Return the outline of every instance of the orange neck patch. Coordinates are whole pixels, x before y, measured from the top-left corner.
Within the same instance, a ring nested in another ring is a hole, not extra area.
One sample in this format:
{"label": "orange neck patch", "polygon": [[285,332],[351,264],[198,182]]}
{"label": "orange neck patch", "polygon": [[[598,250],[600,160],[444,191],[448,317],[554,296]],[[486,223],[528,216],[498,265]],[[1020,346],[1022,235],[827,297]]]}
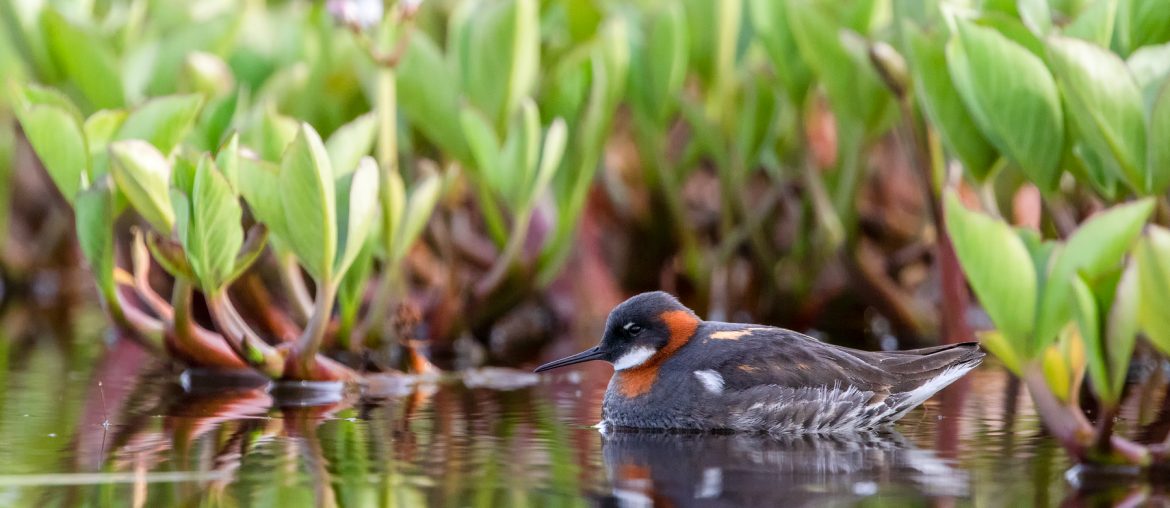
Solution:
{"label": "orange neck patch", "polygon": [[617,372],[619,393],[628,398],[636,397],[648,393],[656,380],[661,363],[671,356],[680,348],[690,341],[701,322],[688,311],[677,310],[663,312],[659,317],[667,326],[670,332],[668,343],[652,357],[641,365],[625,370]]}

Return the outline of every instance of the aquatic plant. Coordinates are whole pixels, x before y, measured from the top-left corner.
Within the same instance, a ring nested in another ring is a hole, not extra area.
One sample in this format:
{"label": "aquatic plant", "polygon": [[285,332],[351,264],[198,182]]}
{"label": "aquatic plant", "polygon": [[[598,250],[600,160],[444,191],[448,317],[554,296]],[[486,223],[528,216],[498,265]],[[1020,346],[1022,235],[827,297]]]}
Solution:
{"label": "aquatic plant", "polygon": [[[982,342],[1025,382],[1048,427],[1077,461],[1145,466],[1167,459],[1167,443],[1139,445],[1116,434],[1113,428],[1138,337],[1145,336],[1165,354],[1164,332],[1151,316],[1166,296],[1158,293],[1162,228],[1146,223],[1165,221],[1155,208],[1164,208],[1168,168],[1158,146],[1164,144],[1166,86],[1156,85],[1143,100],[1143,87],[1151,85],[1139,54],[1123,61],[1122,56],[1137,49],[1119,41],[1110,48],[1113,15],[1129,15],[1111,2],[1101,2],[1085,9],[1066,26],[1053,26],[1048,10],[1020,10],[1013,19],[996,12],[949,16],[944,26],[949,32],[944,55],[937,38],[914,28],[907,33],[920,104],[972,181],[984,188],[973,196],[989,216],[967,209],[956,193],[946,193],[945,223],[971,287],[997,329],[981,335]],[[1002,219],[997,196],[1016,194],[1020,188],[1034,188],[1052,212],[1053,227],[1062,239],[1046,239],[1038,211],[1015,210],[1017,228]],[[1066,200],[1073,188],[1093,194],[1098,207],[1120,202],[1077,225]],[[1090,423],[1080,405],[1081,381],[1086,375],[1098,406],[1095,423]],[[1016,174],[1010,187],[1004,189],[1006,174]],[[944,61],[947,75],[937,72]],[[1119,31],[1135,28],[1118,24]]]}

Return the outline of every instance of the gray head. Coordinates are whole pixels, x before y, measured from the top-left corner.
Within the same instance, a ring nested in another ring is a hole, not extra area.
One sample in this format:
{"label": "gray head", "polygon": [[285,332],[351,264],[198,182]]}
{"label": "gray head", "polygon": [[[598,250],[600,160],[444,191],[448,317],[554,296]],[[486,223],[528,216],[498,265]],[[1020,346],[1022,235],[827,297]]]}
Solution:
{"label": "gray head", "polygon": [[604,334],[599,345],[583,352],[537,367],[536,372],[593,360],[603,360],[614,364],[616,371],[637,367],[653,358],[664,359],[684,344],[694,332],[700,321],[693,311],[681,304],[673,295],[660,291],[639,294],[630,298],[613,309],[608,317]]}

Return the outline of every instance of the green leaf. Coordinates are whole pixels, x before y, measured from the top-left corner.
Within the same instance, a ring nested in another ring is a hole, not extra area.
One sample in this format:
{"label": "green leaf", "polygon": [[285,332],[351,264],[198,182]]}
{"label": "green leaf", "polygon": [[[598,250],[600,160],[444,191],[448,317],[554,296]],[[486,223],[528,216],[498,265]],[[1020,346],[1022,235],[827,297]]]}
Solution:
{"label": "green leaf", "polygon": [[268,107],[261,121],[253,146],[257,146],[262,159],[268,161],[276,161],[280,160],[285,151],[297,136],[299,125],[295,119],[280,114],[272,107]]}
{"label": "green leaf", "polygon": [[1100,46],[1109,46],[1113,34],[1117,9],[1117,0],[1096,0],[1092,5],[1082,10],[1062,31],[1066,36],[1075,37],[1092,42]]}
{"label": "green leaf", "polygon": [[461,162],[471,165],[473,161],[464,139],[460,122],[460,96],[457,78],[447,66],[440,51],[426,33],[416,31],[411,37],[411,43],[398,68],[398,78],[399,106],[414,126],[432,143]]}
{"label": "green leaf", "polygon": [[1034,336],[1033,351],[1038,351],[1050,344],[1060,330],[1072,317],[1072,310],[1069,298],[1071,279],[1079,273],[1090,279],[1094,279],[1118,267],[1124,255],[1140,232],[1146,220],[1153,210],[1154,200],[1148,198],[1134,202],[1115,206],[1088,219],[1071,235],[1066,243],[1053,254],[1051,265],[1041,298]]}
{"label": "green leaf", "polygon": [[980,182],[987,178],[998,156],[994,148],[981,133],[959,95],[947,69],[945,50],[938,37],[929,37],[914,25],[907,25],[908,58],[915,87],[916,98],[933,126],[938,130],[945,145],[956,157],[975,180]]}
{"label": "green leaf", "polygon": [[791,28],[803,59],[808,63],[824,86],[834,113],[839,122],[852,120],[864,126],[867,137],[875,136],[887,127],[896,111],[890,92],[877,74],[868,58],[867,49],[857,35],[838,26],[824,11],[822,4],[803,1],[788,3]]}
{"label": "green leaf", "polygon": [[490,118],[500,133],[522,99],[534,91],[540,58],[539,19],[539,6],[536,0],[506,0],[502,2],[479,3],[473,19],[462,26],[466,32],[461,38],[466,45],[457,49],[461,54],[461,78],[464,90],[473,103]]}
{"label": "green leaf", "polygon": [[1147,167],[1149,172],[1150,188],[1154,193],[1164,194],[1170,185],[1170,83],[1163,87],[1150,112],[1148,139],[1147,147],[1149,151]]}
{"label": "green leaf", "polygon": [[9,90],[12,95],[14,104],[19,104],[29,107],[37,105],[57,107],[70,114],[77,123],[82,123],[84,117],[77,105],[58,89],[39,85],[32,83],[21,85],[14,81],[10,81]]}
{"label": "green leaf", "polygon": [[1160,45],[1143,47],[1136,51],[1127,59],[1126,63],[1139,86],[1142,90],[1143,102],[1147,110],[1151,109],[1154,103],[1160,95],[1166,83],[1170,81],[1170,43]]}
{"label": "green leaf", "polygon": [[175,218],[170,200],[169,189],[171,174],[171,166],[163,155],[153,146],[141,140],[127,140],[111,143],[109,148],[111,159],[111,173],[118,187],[127,198],[136,211],[158,231],[165,236],[170,234],[175,224]]}
{"label": "green leaf", "polygon": [[242,212],[238,199],[227,180],[217,169],[213,160],[208,156],[203,156],[195,172],[194,192],[190,197],[190,221],[186,234],[182,239],[184,248],[202,289],[205,293],[217,293],[228,281],[229,275],[233,272],[237,255],[243,243]]}
{"label": "green leaf", "polygon": [[326,146],[332,166],[338,177],[351,173],[357,169],[359,161],[365,156],[369,154],[373,146],[377,129],[376,117],[372,112],[358,117],[337,129],[326,142]]}
{"label": "green leaf", "polygon": [[1110,377],[1108,381],[1112,386],[1119,399],[1123,390],[1140,326],[1138,313],[1140,303],[1139,274],[1137,266],[1134,262],[1130,262],[1121,274],[1105,324],[1105,335],[1107,343],[1106,353]]}
{"label": "green leaf", "polygon": [[425,177],[418,183],[411,193],[402,218],[401,225],[397,228],[393,251],[390,254],[390,260],[395,263],[403,259],[408,249],[422,231],[431,215],[438,201],[441,188],[441,180],[439,175],[433,174]]}
{"label": "green leaf", "polygon": [[127,117],[127,113],[123,110],[99,110],[86,119],[83,128],[89,147],[89,152],[91,156],[106,150],[108,144],[114,137]]}
{"label": "green leaf", "polygon": [[1121,49],[1127,54],[1143,46],[1162,43],[1170,41],[1170,17],[1165,14],[1170,11],[1170,0],[1126,0],[1119,12],[1118,29]]}
{"label": "green leaf", "polygon": [[233,190],[239,189],[239,169],[240,165],[239,144],[239,133],[235,133],[218,149],[215,160],[216,165]]}
{"label": "green leaf", "polygon": [[665,121],[671,115],[686,76],[687,64],[687,42],[686,23],[683,10],[680,4],[672,2],[664,5],[662,11],[652,16],[643,49],[636,54],[639,61],[636,65],[642,72],[632,74],[633,87],[636,91],[634,105],[642,108],[651,119],[658,123]]}
{"label": "green leaf", "polygon": [[169,154],[186,136],[191,129],[202,105],[203,97],[196,95],[172,95],[153,99],[145,103],[130,114],[118,132],[116,139],[122,140],[131,139],[142,139],[148,141],[164,154]]}
{"label": "green leaf", "polygon": [[1095,297],[1087,282],[1081,276],[1074,276],[1071,282],[1071,287],[1081,337],[1086,347],[1088,363],[1088,372],[1093,384],[1094,390],[1103,401],[1109,404],[1116,403],[1115,395],[1112,390],[1106,356],[1107,347],[1102,334],[1100,318]]}
{"label": "green leaf", "polygon": [[288,230],[285,225],[285,216],[280,191],[280,168],[276,164],[249,157],[240,157],[239,187],[255,218],[267,226],[272,235],[287,242],[289,237]]}
{"label": "green leaf", "polygon": [[480,174],[486,176],[490,181],[495,179],[501,160],[501,150],[500,143],[492,127],[484,116],[472,107],[468,106],[461,111],[461,123],[463,130],[463,134],[466,139]]}
{"label": "green leaf", "polygon": [[1145,170],[1146,148],[1146,131],[1140,91],[1124,62],[1110,51],[1082,40],[1062,37],[1051,37],[1048,41],[1050,63],[1065,98],[1068,112],[1078,131],[1093,150],[1100,154],[1108,167],[1126,180],[1134,190],[1144,193],[1150,191],[1150,178]]}
{"label": "green leaf", "polygon": [[124,105],[125,98],[119,63],[113,51],[106,40],[70,23],[55,8],[46,8],[42,15],[42,21],[51,56],[54,61],[85,96],[94,109],[116,108]]}
{"label": "green leaf", "polygon": [[318,283],[331,283],[333,262],[337,246],[335,187],[332,169],[326,148],[316,131],[306,123],[301,123],[297,136],[282,157],[279,184],[280,195],[288,236],[288,243],[302,265]]}
{"label": "green leaf", "polygon": [[1052,15],[1049,9],[1047,0],[1017,0],[1017,11],[1022,22],[1034,33],[1039,36],[1045,35],[1051,31],[1052,27]]}
{"label": "green leaf", "polygon": [[334,273],[344,275],[365,244],[377,216],[378,185],[379,173],[376,161],[370,157],[365,157],[360,160],[355,171],[339,179],[338,217],[338,256],[335,262]]}
{"label": "green leaf", "polygon": [[530,195],[524,200],[532,207],[544,192],[559,167],[567,144],[567,126],[563,119],[556,118],[545,133],[543,146],[541,150],[539,168],[535,176],[535,180],[530,187]]}
{"label": "green leaf", "polygon": [[953,193],[947,193],[945,208],[946,226],[961,265],[975,294],[993,322],[1006,339],[1017,348],[1027,343],[1032,334],[1037,295],[1037,276],[1030,254],[1021,238],[1007,224],[979,213],[967,210]]}
{"label": "green leaf", "polygon": [[66,111],[55,106],[35,105],[17,112],[24,133],[55,185],[68,202],[72,202],[83,184],[88,181],[89,165],[89,153],[81,126],[75,118]]}
{"label": "green leaf", "polygon": [[203,110],[198,121],[198,144],[203,147],[210,148],[217,146],[223,139],[241,107],[241,92],[236,92],[211,100]]}
{"label": "green leaf", "polygon": [[749,4],[750,16],[756,36],[762,44],[776,70],[777,78],[783,85],[791,103],[798,105],[804,104],[807,92],[812,82],[812,73],[807,64],[801,59],[798,47],[789,25],[790,21],[787,9],[787,2],[780,2],[773,0],[751,0]]}
{"label": "green leaf", "polygon": [[1151,343],[1164,355],[1170,355],[1170,313],[1166,312],[1166,295],[1170,295],[1170,230],[1152,224],[1135,246],[1134,259],[1138,267],[1139,300],[1137,312],[1139,325]]}
{"label": "green leaf", "polygon": [[80,248],[103,295],[108,300],[115,296],[114,272],[114,249],[113,238],[114,232],[113,189],[105,180],[79,192],[75,201],[77,238]]}
{"label": "green leaf", "polygon": [[1042,189],[1049,191],[1055,188],[1059,175],[1064,142],[1064,121],[1055,81],[1040,58],[993,30],[959,20],[957,32],[947,46],[947,61],[949,71],[961,98],[977,124],[991,143],[1020,166],[1021,170]]}

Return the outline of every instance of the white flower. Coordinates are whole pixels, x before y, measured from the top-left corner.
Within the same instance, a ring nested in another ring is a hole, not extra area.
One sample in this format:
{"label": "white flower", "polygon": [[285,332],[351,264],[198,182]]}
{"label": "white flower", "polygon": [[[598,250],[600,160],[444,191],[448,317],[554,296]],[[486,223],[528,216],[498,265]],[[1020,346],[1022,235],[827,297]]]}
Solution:
{"label": "white flower", "polygon": [[327,11],[338,21],[347,25],[367,28],[380,22],[384,12],[383,0],[328,0],[327,5]]}

